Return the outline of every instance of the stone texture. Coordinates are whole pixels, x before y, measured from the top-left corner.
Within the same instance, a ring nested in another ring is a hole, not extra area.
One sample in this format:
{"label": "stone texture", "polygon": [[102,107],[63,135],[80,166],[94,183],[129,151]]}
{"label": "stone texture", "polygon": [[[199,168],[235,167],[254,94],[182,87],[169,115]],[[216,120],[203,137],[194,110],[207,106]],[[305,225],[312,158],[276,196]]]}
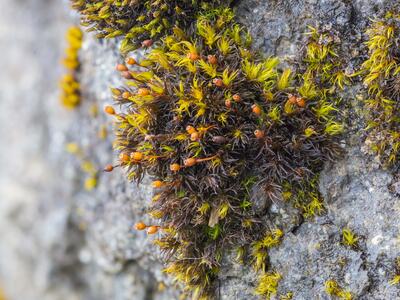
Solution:
{"label": "stone texture", "polygon": [[[9,299],[44,300],[69,299],[123,300],[178,299],[178,292],[161,270],[163,266],[158,251],[144,233],[131,231],[132,225],[139,220],[148,221],[145,209],[153,194],[147,179],[140,187],[127,182],[120,170],[107,174],[100,173],[98,188],[90,192],[83,190],[84,175],[78,159],[64,151],[68,142],[78,142],[86,156],[98,168],[116,159],[112,149],[112,134],[102,141],[97,134],[103,125],[111,132],[112,121],[101,113],[94,117],[91,112],[95,106],[100,110],[111,101],[108,87],[119,84],[119,76],[113,67],[121,60],[116,41],[98,41],[86,34],[81,56],[82,62],[81,82],[83,87],[83,104],[77,111],[67,112],[57,102],[57,81],[63,70],[58,63],[65,45],[63,38],[65,29],[78,19],[68,9],[67,2],[59,0],[0,0],[0,112],[0,243],[0,281]],[[295,209],[285,204],[260,202],[259,211],[269,210],[265,222],[283,227],[286,233],[282,244],[270,252],[270,268],[283,274],[278,294],[294,293],[293,299],[329,299],[324,290],[324,281],[334,278],[358,299],[400,299],[400,288],[388,284],[393,274],[395,258],[400,255],[399,245],[400,203],[389,187],[396,191],[398,184],[390,171],[381,169],[374,159],[364,152],[360,130],[363,120],[359,115],[360,103],[355,99],[362,87],[356,86],[346,90],[343,96],[349,111],[345,115],[351,128],[342,142],[347,154],[334,164],[327,164],[320,181],[320,187],[326,202],[326,214],[314,220],[303,220]],[[248,0],[238,2],[238,15],[254,36],[256,46],[268,55],[279,55],[291,66],[304,46],[304,34],[308,25],[323,24],[338,32],[350,67],[354,69],[362,50],[362,33],[369,19],[394,6],[397,1],[354,1],[314,0],[300,1]],[[219,282],[219,299],[257,299],[253,294],[256,276],[252,269],[233,263],[232,255],[227,254]],[[360,237],[359,248],[350,249],[341,244],[341,230],[350,227]]]}

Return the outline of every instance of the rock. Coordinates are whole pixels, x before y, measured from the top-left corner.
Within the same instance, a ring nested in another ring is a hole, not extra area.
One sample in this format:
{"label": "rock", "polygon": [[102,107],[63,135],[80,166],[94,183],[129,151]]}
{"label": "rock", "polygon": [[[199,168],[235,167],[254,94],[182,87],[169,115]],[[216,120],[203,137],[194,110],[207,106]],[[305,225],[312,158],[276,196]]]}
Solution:
{"label": "rock", "polygon": [[[85,34],[84,43],[81,53],[82,67],[80,78],[83,91],[83,104],[77,111],[66,111],[57,101],[57,80],[63,72],[59,62],[63,50],[65,29],[78,19],[67,7],[66,0],[37,0],[15,1],[0,0],[0,47],[2,51],[0,81],[0,132],[2,139],[0,150],[0,284],[5,289],[8,299],[46,300],[83,299],[145,299],[178,299],[179,292],[162,272],[163,266],[160,253],[144,232],[132,231],[132,225],[139,221],[151,222],[145,211],[153,193],[148,177],[141,186],[128,182],[121,170],[99,175],[97,188],[89,193],[82,188],[85,176],[80,167],[81,161],[64,150],[68,142],[77,142],[88,159],[99,169],[116,159],[112,147],[112,120],[102,113],[102,108],[111,101],[109,87],[122,83],[114,66],[121,61],[117,41],[98,41],[90,34]],[[395,258],[400,255],[399,247],[400,203],[397,196],[388,188],[393,182],[391,171],[382,169],[364,150],[360,130],[364,124],[359,112],[361,106],[356,96],[363,92],[359,85],[346,90],[342,97],[349,103],[345,118],[352,122],[343,142],[346,154],[337,162],[327,164],[320,180],[320,189],[326,202],[326,214],[313,220],[303,220],[297,210],[284,203],[268,203],[256,196],[259,212],[270,212],[266,222],[283,228],[286,233],[281,245],[269,251],[270,269],[282,274],[278,294],[294,293],[293,299],[329,299],[324,290],[325,280],[333,279],[359,299],[399,299],[399,288],[388,284],[393,275]],[[362,38],[368,20],[395,6],[397,1],[352,1],[316,0],[299,1],[249,0],[238,3],[237,14],[253,35],[256,46],[267,55],[277,55],[285,59],[284,64],[291,66],[303,49],[308,25],[328,26],[340,40],[350,68],[356,70],[356,63],[363,51]],[[257,299],[253,292],[257,276],[252,268],[235,263],[232,253],[225,255],[219,282],[220,299]],[[360,237],[357,250],[341,245],[341,232],[347,226]],[[104,126],[109,133],[105,140],[99,139],[98,132]],[[97,107],[100,113],[93,117],[93,107]],[[398,193],[399,188],[395,181],[393,189]]]}

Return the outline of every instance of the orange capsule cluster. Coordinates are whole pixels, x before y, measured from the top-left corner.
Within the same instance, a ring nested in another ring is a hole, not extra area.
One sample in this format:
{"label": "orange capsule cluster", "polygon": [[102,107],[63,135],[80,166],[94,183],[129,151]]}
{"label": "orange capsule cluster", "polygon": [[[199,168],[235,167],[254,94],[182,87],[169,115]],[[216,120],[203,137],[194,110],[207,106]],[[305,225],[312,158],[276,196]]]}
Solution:
{"label": "orange capsule cluster", "polygon": [[198,133],[197,129],[190,125],[189,124],[186,128],[187,133],[190,135],[190,140],[194,142],[200,140],[201,136],[199,132]]}
{"label": "orange capsule cluster", "polygon": [[301,108],[304,108],[306,106],[306,102],[304,98],[296,96],[292,94],[289,94],[288,97],[288,102],[291,104],[296,105]]}
{"label": "orange capsule cluster", "polygon": [[143,231],[143,230],[147,229],[147,234],[151,235],[156,234],[159,230],[160,226],[152,225],[146,225],[146,224],[142,222],[139,222],[134,225],[134,229],[139,231]]}
{"label": "orange capsule cluster", "polygon": [[119,156],[119,158],[120,162],[124,164],[135,163],[139,163],[145,159],[146,157],[142,152],[136,151],[134,152],[129,153],[127,152],[121,152]]}

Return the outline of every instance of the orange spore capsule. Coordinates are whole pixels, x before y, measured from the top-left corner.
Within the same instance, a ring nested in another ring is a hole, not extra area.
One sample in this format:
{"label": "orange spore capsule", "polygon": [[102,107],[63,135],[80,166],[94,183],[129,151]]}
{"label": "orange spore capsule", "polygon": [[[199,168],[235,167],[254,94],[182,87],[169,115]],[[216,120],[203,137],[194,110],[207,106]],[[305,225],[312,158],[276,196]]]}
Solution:
{"label": "orange spore capsule", "polygon": [[156,234],[158,231],[159,227],[157,226],[153,226],[155,225],[148,227],[147,232],[149,235]]}
{"label": "orange spore capsule", "polygon": [[122,94],[122,98],[127,99],[129,99],[131,97],[131,93],[127,91],[126,91]]}
{"label": "orange spore capsule", "polygon": [[215,65],[218,63],[218,60],[216,56],[214,55],[208,55],[207,59],[210,64]]}
{"label": "orange spore capsule", "polygon": [[121,72],[126,71],[128,71],[128,69],[126,65],[122,64],[117,64],[116,69],[116,70]]}
{"label": "orange spore capsule", "polygon": [[105,112],[106,113],[110,115],[115,115],[115,109],[111,106],[105,106],[104,110]]}
{"label": "orange spore capsule", "polygon": [[264,131],[258,129],[254,131],[254,134],[257,139],[261,139],[263,138],[265,134],[264,135]]}
{"label": "orange spore capsule", "polygon": [[193,132],[190,137],[190,140],[193,141],[198,141],[200,138],[200,136],[198,132]]}
{"label": "orange spore capsule", "polygon": [[222,80],[223,79],[217,78],[216,77],[213,81],[214,84],[218,87],[223,87],[224,85],[224,84]]}
{"label": "orange spore capsule", "polygon": [[252,109],[253,113],[259,116],[260,114],[261,116],[261,109],[258,105],[254,104],[253,106],[252,104]]}
{"label": "orange spore capsule", "polygon": [[306,102],[304,98],[297,98],[297,105],[302,108],[304,108],[306,106]]}
{"label": "orange spore capsule", "polygon": [[187,167],[189,167],[193,166],[197,164],[197,159],[195,158],[189,158],[184,161],[184,165]]}
{"label": "orange spore capsule", "polygon": [[126,64],[131,65],[135,65],[137,63],[135,59],[133,58],[127,58],[126,60]]}
{"label": "orange spore capsule", "polygon": [[198,60],[199,59],[199,55],[196,53],[191,53],[193,52],[187,54],[187,58],[191,60],[192,61]]}
{"label": "orange spore capsule", "polygon": [[240,102],[241,100],[241,96],[238,94],[236,94],[232,96],[232,99],[236,102]]}
{"label": "orange spore capsule", "polygon": [[146,88],[139,88],[138,91],[138,95],[141,96],[146,96],[150,95],[150,90]]}
{"label": "orange spore capsule", "polygon": [[160,188],[164,186],[166,184],[162,181],[158,180],[156,182],[155,180],[152,184],[153,187],[156,188]]}
{"label": "orange spore capsule", "polygon": [[227,99],[225,101],[225,105],[227,108],[231,108],[232,105],[231,100]]}
{"label": "orange spore capsule", "polygon": [[288,101],[292,104],[296,104],[297,102],[297,97],[295,95],[289,94],[288,97]]}
{"label": "orange spore capsule", "polygon": [[131,158],[135,161],[141,161],[143,158],[143,153],[139,152],[135,152],[131,153]]}
{"label": "orange spore capsule", "polygon": [[135,224],[134,228],[137,230],[141,231],[147,228],[146,224],[143,223],[143,222],[139,222]]}
{"label": "orange spore capsule", "polygon": [[176,164],[171,164],[170,166],[170,170],[174,172],[178,172],[181,168],[181,166],[179,164],[175,163]]}
{"label": "orange spore capsule", "polygon": [[192,134],[196,132],[197,132],[195,128],[193,126],[189,125],[186,127],[186,130],[188,134]]}
{"label": "orange spore capsule", "polygon": [[121,162],[128,163],[130,160],[130,156],[126,153],[120,153],[119,158]]}
{"label": "orange spore capsule", "polygon": [[114,168],[113,165],[109,164],[105,166],[103,170],[106,172],[112,172]]}

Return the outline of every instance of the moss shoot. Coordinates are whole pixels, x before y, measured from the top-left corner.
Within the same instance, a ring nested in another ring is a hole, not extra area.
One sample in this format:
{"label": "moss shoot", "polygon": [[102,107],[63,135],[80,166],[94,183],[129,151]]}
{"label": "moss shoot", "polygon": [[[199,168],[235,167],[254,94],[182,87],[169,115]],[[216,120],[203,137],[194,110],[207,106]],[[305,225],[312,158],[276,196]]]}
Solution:
{"label": "moss shoot", "polygon": [[366,142],[375,153],[378,154],[381,161],[386,166],[391,165],[398,161],[400,145],[400,113],[398,104],[400,100],[400,67],[399,63],[400,57],[399,47],[400,39],[400,16],[389,12],[385,17],[379,20],[375,20],[366,32],[369,38],[366,43],[369,50],[368,59],[362,64],[362,72],[364,75],[364,83],[368,90],[368,98],[366,101],[366,111],[368,111],[367,124],[367,137]]}
{"label": "moss shoot", "polygon": [[66,36],[68,46],[65,51],[65,56],[62,62],[67,70],[67,74],[63,75],[60,81],[60,85],[61,91],[60,100],[64,107],[71,109],[75,108],[79,105],[81,100],[80,93],[80,85],[77,79],[77,74],[80,68],[80,64],[78,55],[82,44],[82,32],[79,27],[73,26],[68,29]]}

